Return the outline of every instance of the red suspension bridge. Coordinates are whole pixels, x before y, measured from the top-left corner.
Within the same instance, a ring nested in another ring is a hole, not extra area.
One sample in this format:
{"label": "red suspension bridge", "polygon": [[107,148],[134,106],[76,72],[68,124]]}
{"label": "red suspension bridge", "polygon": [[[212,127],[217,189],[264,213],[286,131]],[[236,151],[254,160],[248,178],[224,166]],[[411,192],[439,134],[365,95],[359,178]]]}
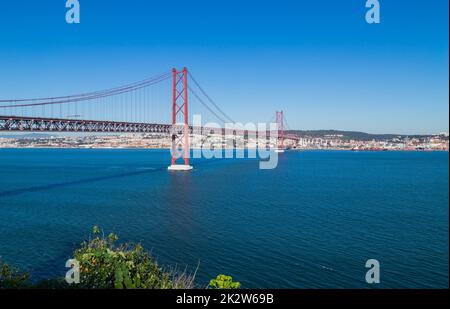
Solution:
{"label": "red suspension bridge", "polygon": [[[172,138],[172,166],[176,169],[189,169],[189,136],[194,133],[203,135],[220,134],[225,135],[229,134],[247,137],[256,133],[243,129],[234,129],[229,133],[225,127],[196,127],[189,124],[189,111],[194,104],[197,114],[207,114],[212,116],[222,124],[236,122],[223,111],[211,98],[185,67],[181,70],[174,69],[170,72],[166,72],[141,81],[109,89],[72,95],[53,97],[13,99],[6,99],[0,100],[0,131],[82,132],[141,133],[155,133],[166,134]],[[282,111],[276,111],[276,130],[278,152],[284,149],[284,139],[290,139],[298,142],[298,136],[285,133],[285,119]],[[167,102],[167,98],[170,91],[172,96],[171,101],[171,108],[160,102]],[[176,165],[177,158],[183,158],[183,165]],[[265,136],[274,136],[274,132],[268,130]]]}

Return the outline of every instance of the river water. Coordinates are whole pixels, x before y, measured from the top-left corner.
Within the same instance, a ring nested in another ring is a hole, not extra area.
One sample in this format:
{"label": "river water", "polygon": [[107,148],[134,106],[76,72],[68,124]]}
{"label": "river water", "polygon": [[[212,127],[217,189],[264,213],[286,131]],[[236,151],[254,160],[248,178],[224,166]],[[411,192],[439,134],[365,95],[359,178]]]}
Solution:
{"label": "river water", "polygon": [[65,262],[80,242],[88,237],[93,225],[98,225],[107,232],[117,232],[121,241],[141,242],[162,265],[194,271],[198,264],[197,285],[204,286],[212,278],[221,273],[231,275],[246,288],[371,288],[365,281],[365,261],[377,258],[381,267],[381,288],[448,288],[448,240],[449,164],[448,152],[358,152],[336,151],[292,151],[280,154],[278,168],[271,170],[260,170],[256,159],[193,159],[194,171],[185,173],[171,173],[167,171],[169,153],[161,150],[0,149],[0,255],[4,261],[29,271],[35,280],[65,275]]}

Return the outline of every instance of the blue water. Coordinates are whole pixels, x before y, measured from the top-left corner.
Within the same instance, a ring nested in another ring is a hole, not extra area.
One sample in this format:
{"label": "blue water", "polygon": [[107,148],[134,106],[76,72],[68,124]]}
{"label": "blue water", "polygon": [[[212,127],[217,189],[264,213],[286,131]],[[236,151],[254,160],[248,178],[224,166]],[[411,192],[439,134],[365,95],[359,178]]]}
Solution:
{"label": "blue water", "polygon": [[379,259],[381,267],[381,288],[448,288],[449,263],[448,214],[449,191],[449,152],[341,152],[324,151],[288,152],[280,155],[278,168],[271,170],[259,170],[257,160],[198,160],[193,162],[195,169],[189,173],[167,173],[168,152],[161,150],[78,150],[32,149],[14,150],[2,149],[0,153],[0,256],[6,261],[29,271],[35,280],[64,274],[66,261],[75,247],[88,236],[93,225],[97,224],[108,232],[115,231],[122,241],[142,242],[163,265],[185,267],[193,271],[198,265],[197,284],[204,285],[219,273],[230,274],[246,288],[360,288],[373,287],[365,283],[365,261],[371,258]]}

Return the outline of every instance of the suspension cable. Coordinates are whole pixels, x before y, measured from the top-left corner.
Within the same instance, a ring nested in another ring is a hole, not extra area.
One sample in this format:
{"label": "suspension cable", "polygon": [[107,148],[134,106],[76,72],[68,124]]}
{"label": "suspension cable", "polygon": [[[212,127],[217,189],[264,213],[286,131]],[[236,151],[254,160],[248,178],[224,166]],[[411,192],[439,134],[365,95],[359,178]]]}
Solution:
{"label": "suspension cable", "polygon": [[189,85],[188,87],[189,91],[194,95],[201,104],[211,112],[214,116],[218,118],[221,122],[226,123],[226,121],[209,107],[200,97]]}
{"label": "suspension cable", "polygon": [[[136,90],[144,88],[161,82],[170,78],[170,73],[166,73],[165,75],[159,75],[153,78],[131,84],[126,86],[114,88],[108,90],[98,91],[81,95],[75,95],[62,97],[46,98],[51,101],[35,103],[18,104],[8,105],[1,105],[0,108],[12,108],[32,106],[38,106],[58,104],[72,103],[82,101],[86,101],[99,98],[103,98],[117,95],[130,92]],[[27,100],[21,99],[19,100],[0,100],[0,102],[5,102],[9,103],[18,102],[34,102],[39,101],[44,99],[31,99]]]}
{"label": "suspension cable", "polygon": [[149,83],[151,83],[156,80],[161,81],[166,79],[170,76],[171,72],[165,72],[155,76],[136,82],[122,86],[116,87],[109,89],[79,94],[73,95],[55,97],[39,98],[17,99],[4,99],[0,100],[1,103],[29,102],[43,101],[56,100],[79,98],[89,97],[97,95],[112,93],[118,92],[130,89],[134,90],[132,88]]}
{"label": "suspension cable", "polygon": [[188,74],[191,78],[192,80],[202,93],[213,106],[214,106],[229,122],[234,123],[236,122],[224,112],[211,98],[200,85],[190,72],[188,72]]}

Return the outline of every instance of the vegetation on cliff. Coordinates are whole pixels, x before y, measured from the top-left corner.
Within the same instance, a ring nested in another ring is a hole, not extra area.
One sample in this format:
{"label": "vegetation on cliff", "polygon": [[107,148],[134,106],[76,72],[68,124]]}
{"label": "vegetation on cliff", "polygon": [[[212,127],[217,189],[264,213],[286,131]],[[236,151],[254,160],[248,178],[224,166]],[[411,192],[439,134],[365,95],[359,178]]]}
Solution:
{"label": "vegetation on cliff", "polygon": [[[32,283],[28,274],[10,266],[0,260],[0,288],[74,288],[93,289],[97,288],[104,289],[190,289],[196,287],[194,283],[195,273],[189,275],[185,271],[181,272],[176,269],[172,270],[164,270],[140,244],[118,244],[118,235],[111,233],[106,238],[104,234],[96,225],[93,229],[93,235],[89,241],[84,241],[74,252],[73,259],[76,263],[77,271],[79,278],[79,283],[69,285],[63,278],[59,278]],[[241,287],[239,282],[233,282],[230,276],[220,275],[210,281],[209,289],[232,289]]]}

